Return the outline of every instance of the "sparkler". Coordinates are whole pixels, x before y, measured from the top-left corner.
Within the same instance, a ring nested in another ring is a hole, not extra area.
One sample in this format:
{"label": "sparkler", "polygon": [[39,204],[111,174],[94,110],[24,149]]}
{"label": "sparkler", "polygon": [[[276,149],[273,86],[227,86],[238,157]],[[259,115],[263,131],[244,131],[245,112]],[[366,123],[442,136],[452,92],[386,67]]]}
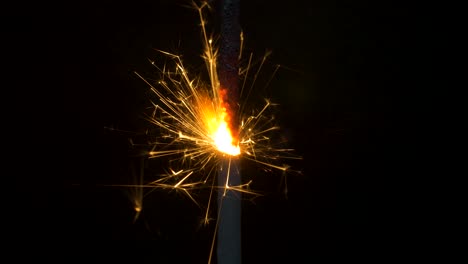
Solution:
{"label": "sparkler", "polygon": [[[239,21],[239,0],[220,0],[221,18],[221,30],[220,34],[221,38],[219,64],[219,68],[218,72],[220,80],[220,87],[225,89],[227,96],[227,106],[233,117],[230,121],[233,128],[238,128],[237,110],[238,108],[238,91],[239,69],[238,65],[240,52],[240,37],[241,31]],[[227,191],[218,190],[218,207],[217,247],[217,259],[219,264],[228,263],[237,264],[241,264],[241,193],[235,193],[231,191]],[[238,166],[238,162],[229,157],[224,163],[225,164],[218,174],[218,184],[227,186],[232,185],[237,185],[241,183],[241,177]]]}
{"label": "sparkler", "polygon": [[[220,0],[221,18],[221,38],[219,64],[220,87],[226,89],[227,99],[227,104],[231,114],[235,117],[230,120],[232,127],[237,128],[238,124],[237,116],[238,104],[239,69],[240,41],[241,31],[239,21],[239,0]],[[218,231],[217,255],[219,264],[225,263],[240,264],[242,251],[241,244],[241,193],[234,193],[231,191],[224,191],[218,190],[218,226],[216,230]],[[227,168],[222,168],[218,175],[218,184],[227,186],[232,185],[237,185],[241,183],[241,177],[237,161],[234,161],[230,158],[223,163],[227,164]]]}
{"label": "sparkler", "polygon": [[[193,77],[185,67],[181,56],[161,50],[157,52],[169,61],[162,66],[154,61],[150,61],[160,74],[160,78],[155,82],[135,72],[150,88],[157,100],[153,102],[146,119],[153,125],[146,133],[151,137],[150,143],[144,145],[150,147],[146,154],[150,159],[163,158],[167,163],[166,172],[155,180],[139,185],[138,188],[148,188],[152,190],[158,188],[171,189],[181,191],[195,203],[202,207],[195,195],[197,190],[208,188],[210,193],[207,203],[203,224],[207,225],[211,219],[212,195],[218,191],[218,214],[208,262],[210,263],[214,250],[215,240],[218,233],[218,264],[225,258],[240,264],[240,199],[242,194],[255,196],[259,194],[249,188],[252,180],[241,182],[239,167],[239,162],[253,162],[267,171],[276,170],[284,174],[291,169],[283,163],[285,159],[301,159],[291,149],[280,147],[284,142],[275,138],[275,132],[279,132],[279,126],[274,124],[274,117],[268,114],[274,105],[267,99],[261,108],[256,109],[241,102],[246,101],[269,54],[264,56],[248,88],[253,55],[250,55],[246,68],[237,65],[242,53],[243,37],[237,20],[239,9],[238,0],[226,0],[222,3],[224,23],[221,28],[221,49],[217,49],[216,41],[208,34],[204,13],[209,7],[207,2],[195,6],[200,18],[204,50],[202,57],[206,65],[209,82],[203,82],[201,76]],[[142,192],[135,192],[135,210],[137,218],[142,208]],[[277,66],[267,85],[279,68]],[[216,173],[219,177],[216,183]]]}

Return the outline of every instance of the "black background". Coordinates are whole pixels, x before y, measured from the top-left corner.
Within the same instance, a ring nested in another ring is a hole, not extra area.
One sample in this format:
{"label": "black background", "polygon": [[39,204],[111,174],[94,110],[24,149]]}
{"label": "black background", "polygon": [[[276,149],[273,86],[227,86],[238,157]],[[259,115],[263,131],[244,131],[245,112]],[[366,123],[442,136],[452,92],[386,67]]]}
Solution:
{"label": "black background", "polygon": [[[326,258],[346,259],[350,255],[383,258],[390,256],[387,250],[404,241],[396,238],[406,226],[404,213],[395,213],[397,205],[393,204],[402,194],[392,187],[402,184],[402,178],[413,173],[417,160],[412,156],[421,139],[412,128],[416,127],[422,99],[415,101],[417,69],[423,63],[416,48],[418,33],[409,6],[371,1],[255,1],[241,2],[241,23],[246,41],[246,51],[253,51],[258,57],[271,50],[263,82],[276,64],[283,65],[264,94],[279,104],[278,120],[290,145],[304,160],[294,164],[303,174],[288,177],[289,191],[287,198],[278,188],[281,178],[259,176],[256,187],[264,189],[266,195],[253,201],[243,201],[243,263],[304,263]],[[71,2],[59,5],[45,4],[27,10],[25,23],[33,34],[15,33],[22,56],[30,60],[30,69],[18,72],[41,81],[30,97],[41,96],[52,111],[42,113],[29,137],[45,139],[31,145],[31,161],[24,164],[24,169],[31,172],[18,180],[21,205],[16,208],[15,235],[22,246],[49,248],[42,253],[50,256],[59,248],[70,257],[100,257],[104,260],[128,254],[152,263],[207,263],[213,227],[198,227],[203,212],[184,196],[159,190],[148,198],[140,219],[134,224],[132,206],[123,189],[99,186],[120,181],[130,175],[135,159],[130,157],[128,141],[134,134],[104,129],[108,127],[132,132],[144,130],[147,125],[140,115],[148,103],[148,87],[132,73],[136,70],[151,75],[148,59],[155,55],[153,48],[184,54],[184,62],[200,72],[204,66],[199,56],[202,50],[198,14],[183,1],[138,1]],[[40,116],[34,109],[28,109],[29,115]]]}

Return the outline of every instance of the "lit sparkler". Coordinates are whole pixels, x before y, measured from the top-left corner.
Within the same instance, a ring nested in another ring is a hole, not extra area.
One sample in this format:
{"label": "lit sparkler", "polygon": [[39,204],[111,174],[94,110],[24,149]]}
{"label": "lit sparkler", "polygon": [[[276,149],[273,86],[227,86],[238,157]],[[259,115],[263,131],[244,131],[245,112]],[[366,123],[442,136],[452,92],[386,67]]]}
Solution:
{"label": "lit sparkler", "polygon": [[[258,110],[243,103],[251,94],[259,73],[267,59],[268,54],[263,57],[255,73],[251,74],[253,56],[250,55],[246,68],[239,67],[238,72],[242,85],[237,100],[234,104],[229,92],[221,84],[218,72],[219,54],[216,43],[207,31],[203,12],[209,7],[206,1],[196,8],[200,17],[204,48],[203,57],[209,78],[209,82],[205,82],[198,76],[192,76],[185,67],[181,56],[164,51],[157,51],[170,62],[160,66],[154,61],[150,61],[160,74],[160,79],[154,82],[135,72],[151,89],[157,99],[152,104],[151,111],[145,118],[154,125],[147,133],[156,137],[149,143],[150,149],[147,153],[150,159],[161,158],[167,159],[167,172],[154,181],[137,186],[141,188],[163,188],[180,190],[199,206],[200,204],[193,194],[194,189],[210,188],[204,220],[204,224],[208,224],[211,219],[210,212],[213,191],[222,190],[225,196],[227,190],[252,195],[259,195],[249,187],[252,180],[231,186],[229,181],[231,164],[243,160],[256,163],[268,171],[275,170],[285,173],[291,169],[283,163],[285,159],[301,159],[291,149],[279,147],[283,142],[278,142],[274,136],[279,130],[279,126],[275,125],[273,116],[268,115],[274,105],[268,99]],[[217,170],[221,167],[228,172],[223,185],[215,180]],[[142,193],[139,191],[135,205],[136,216],[142,209]],[[267,84],[279,68],[278,65]],[[248,78],[252,78],[248,86]],[[239,57],[242,52],[241,46]]]}

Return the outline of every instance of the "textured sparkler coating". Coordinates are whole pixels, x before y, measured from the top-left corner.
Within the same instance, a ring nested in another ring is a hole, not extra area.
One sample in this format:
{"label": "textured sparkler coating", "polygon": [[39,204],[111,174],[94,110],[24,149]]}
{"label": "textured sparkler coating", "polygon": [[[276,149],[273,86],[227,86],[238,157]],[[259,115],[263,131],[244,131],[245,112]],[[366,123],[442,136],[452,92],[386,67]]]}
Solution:
{"label": "textured sparkler coating", "polygon": [[219,55],[219,78],[222,89],[226,89],[226,95],[225,99],[230,111],[233,115],[231,121],[231,125],[234,130],[233,134],[237,134],[238,122],[239,96],[239,58],[241,47],[241,27],[239,21],[240,8],[239,4],[240,0],[220,0],[221,18],[221,30],[220,35],[221,39]]}

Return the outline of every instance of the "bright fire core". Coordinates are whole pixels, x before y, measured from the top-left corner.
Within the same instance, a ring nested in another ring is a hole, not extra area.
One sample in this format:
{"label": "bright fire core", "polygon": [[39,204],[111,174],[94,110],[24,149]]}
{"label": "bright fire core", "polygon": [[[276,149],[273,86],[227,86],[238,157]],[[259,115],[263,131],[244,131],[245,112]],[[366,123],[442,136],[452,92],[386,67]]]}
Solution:
{"label": "bright fire core", "polygon": [[216,120],[213,120],[216,124],[218,128],[214,132],[212,135],[213,141],[214,139],[214,144],[218,150],[224,153],[234,156],[240,154],[240,149],[238,145],[237,146],[233,144],[234,140],[231,132],[226,121],[224,120],[219,121],[221,122],[216,122]]}
{"label": "bright fire core", "polygon": [[208,136],[212,139],[212,143],[215,148],[222,153],[227,154],[232,156],[236,156],[240,154],[240,149],[239,145],[234,143],[238,140],[234,138],[228,122],[229,118],[226,108],[221,106],[222,107],[217,107],[218,111],[204,111],[206,114],[206,121],[205,121],[208,132]]}

